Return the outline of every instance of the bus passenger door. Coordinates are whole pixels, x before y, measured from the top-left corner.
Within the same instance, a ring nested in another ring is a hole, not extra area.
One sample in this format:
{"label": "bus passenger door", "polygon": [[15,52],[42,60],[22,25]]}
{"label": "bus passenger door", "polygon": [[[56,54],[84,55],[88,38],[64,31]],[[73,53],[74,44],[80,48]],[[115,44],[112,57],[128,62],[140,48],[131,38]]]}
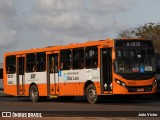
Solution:
{"label": "bus passenger door", "polygon": [[20,95],[24,95],[25,90],[24,83],[25,85],[25,81],[24,78],[25,80],[24,71],[24,65],[25,61],[24,63],[25,59],[24,57],[18,57],[17,60],[17,94]]}
{"label": "bus passenger door", "polygon": [[104,93],[111,94],[112,92],[112,49],[110,48],[105,48],[101,49],[101,88],[102,94],[106,94]]}
{"label": "bus passenger door", "polygon": [[48,68],[47,72],[48,70],[47,74],[48,78],[47,79],[47,83],[48,95],[58,95],[59,93],[59,91],[58,86],[59,88],[58,83],[58,54],[49,54],[48,57]]}

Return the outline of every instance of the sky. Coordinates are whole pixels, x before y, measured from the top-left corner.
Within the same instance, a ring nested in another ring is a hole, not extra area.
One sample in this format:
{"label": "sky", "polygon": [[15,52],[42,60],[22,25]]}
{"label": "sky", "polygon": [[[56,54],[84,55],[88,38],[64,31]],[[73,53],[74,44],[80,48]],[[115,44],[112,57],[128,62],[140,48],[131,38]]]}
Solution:
{"label": "sky", "polygon": [[21,50],[51,46],[59,45],[63,45],[73,43],[80,43],[85,42],[91,40],[97,40],[109,38],[118,38],[118,33],[124,30],[140,26],[146,23],[152,22],[156,23],[160,22],[160,6],[160,0],[0,0],[0,62],[3,62],[3,56],[4,52]]}

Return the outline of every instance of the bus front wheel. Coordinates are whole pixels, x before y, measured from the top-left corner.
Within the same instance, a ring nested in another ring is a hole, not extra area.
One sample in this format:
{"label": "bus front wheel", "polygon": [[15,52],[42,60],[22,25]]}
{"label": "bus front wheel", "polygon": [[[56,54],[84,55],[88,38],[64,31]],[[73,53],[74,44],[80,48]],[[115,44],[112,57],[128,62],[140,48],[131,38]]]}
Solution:
{"label": "bus front wheel", "polygon": [[30,88],[30,92],[29,92],[30,94],[30,98],[33,102],[37,102],[41,100],[41,97],[40,99],[38,89],[36,85],[32,85]]}
{"label": "bus front wheel", "polygon": [[90,84],[87,88],[87,99],[89,103],[93,104],[98,102],[98,95],[97,95],[95,86],[92,84]]}

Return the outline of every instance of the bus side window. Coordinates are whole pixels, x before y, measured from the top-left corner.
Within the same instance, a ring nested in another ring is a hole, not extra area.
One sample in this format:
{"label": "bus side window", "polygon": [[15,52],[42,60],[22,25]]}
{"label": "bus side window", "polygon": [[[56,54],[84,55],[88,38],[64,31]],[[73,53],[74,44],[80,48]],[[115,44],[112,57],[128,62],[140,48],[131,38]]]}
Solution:
{"label": "bus side window", "polygon": [[37,66],[37,70],[35,71],[40,72],[42,72],[46,70],[46,53],[42,52],[41,53],[37,53],[37,61],[36,59]]}
{"label": "bus side window", "polygon": [[33,65],[32,72],[35,72],[36,71],[36,67],[34,66]]}
{"label": "bus side window", "polygon": [[97,61],[95,60],[93,64],[94,68],[98,67],[97,66]]}
{"label": "bus side window", "polygon": [[72,59],[73,63],[73,69],[83,69],[84,67],[84,48],[76,48],[72,50],[73,56],[73,61]]}
{"label": "bus side window", "polygon": [[8,74],[12,74],[16,72],[16,56],[7,56],[6,59],[6,73]]}
{"label": "bus side window", "polygon": [[59,66],[61,66],[61,70],[68,70],[72,68],[71,63],[71,50],[69,49],[65,50],[61,50],[60,53],[60,61],[61,65]]}
{"label": "bus side window", "polygon": [[86,68],[97,68],[98,66],[98,50],[97,46],[89,46],[91,47],[86,47],[85,52],[85,62],[86,60],[85,64],[86,62]]}
{"label": "bus side window", "polygon": [[28,53],[30,54],[26,54],[26,72],[35,72],[36,70],[36,66],[35,62],[36,64],[35,59],[35,53]]}

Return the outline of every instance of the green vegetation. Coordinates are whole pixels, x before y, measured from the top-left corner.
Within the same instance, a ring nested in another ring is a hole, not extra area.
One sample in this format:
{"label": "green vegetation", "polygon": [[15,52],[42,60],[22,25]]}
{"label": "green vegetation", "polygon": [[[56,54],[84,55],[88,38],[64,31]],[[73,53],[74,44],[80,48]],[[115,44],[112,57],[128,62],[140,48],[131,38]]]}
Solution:
{"label": "green vegetation", "polygon": [[136,28],[133,28],[122,31],[118,34],[119,37],[124,38],[144,38],[152,40],[155,48],[155,51],[160,52],[160,23],[149,23],[145,24]]}

